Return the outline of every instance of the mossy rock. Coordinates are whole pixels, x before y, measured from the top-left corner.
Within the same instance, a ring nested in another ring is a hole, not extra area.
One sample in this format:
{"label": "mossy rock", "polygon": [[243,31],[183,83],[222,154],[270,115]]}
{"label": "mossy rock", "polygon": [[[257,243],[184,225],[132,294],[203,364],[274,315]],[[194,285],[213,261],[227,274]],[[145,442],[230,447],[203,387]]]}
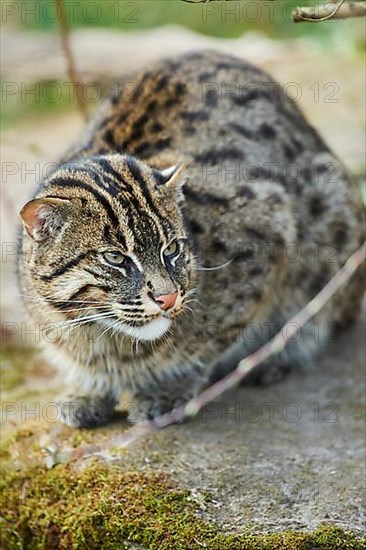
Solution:
{"label": "mossy rock", "polygon": [[[57,423],[48,422],[41,416],[37,419],[19,416],[16,422],[8,422],[0,449],[2,476],[0,487],[2,509],[0,515],[1,546],[4,550],[21,549],[121,549],[198,550],[205,549],[282,550],[328,550],[366,549],[366,540],[332,525],[322,525],[314,532],[289,531],[267,534],[254,534],[267,528],[251,523],[256,512],[264,505],[255,501],[253,514],[239,516],[243,511],[227,507],[222,521],[214,512],[216,495],[207,490],[195,492],[194,485],[191,493],[184,472],[177,475],[177,466],[181,457],[174,442],[186,445],[187,433],[195,445],[202,432],[192,423],[179,437],[179,432],[162,431],[155,434],[153,439],[137,442],[131,447],[112,450],[117,466],[104,465],[98,458],[75,460],[67,465],[61,464],[49,469],[43,466],[48,448],[57,446],[57,455],[64,453],[71,456],[69,451],[84,445],[100,445],[129,427],[120,422],[95,430],[72,430]],[[35,353],[19,354],[15,345],[6,349],[3,358],[3,372],[5,379],[5,400],[11,402],[24,401],[27,410],[33,410],[36,400],[41,406],[51,401],[48,369]],[[219,473],[214,474],[219,493],[237,482],[235,476],[221,478]],[[301,467],[301,475],[311,484],[313,473],[304,462]],[[242,450],[234,464],[241,464],[251,456]],[[36,399],[28,393],[39,387],[39,393]],[[239,525],[246,525],[243,531],[233,533]],[[230,512],[233,520],[229,526],[225,523]],[[235,424],[231,428],[235,434],[239,427]],[[286,441],[294,435],[290,432],[286,434]],[[230,432],[230,426],[225,426],[225,434]]]}
{"label": "mossy rock", "polygon": [[366,541],[357,538],[354,534],[325,524],[313,533],[291,532],[266,535],[238,534],[225,534],[214,524],[203,521],[199,516],[199,506],[191,500],[189,492],[180,490],[174,486],[166,475],[155,472],[123,472],[120,468],[103,466],[95,462],[79,473],[71,466],[60,465],[50,469],[40,467],[5,472],[0,484],[3,509],[1,521],[1,548],[6,549],[26,548],[31,549],[114,549],[138,547],[163,550],[209,549],[298,550],[346,550],[366,548]]}

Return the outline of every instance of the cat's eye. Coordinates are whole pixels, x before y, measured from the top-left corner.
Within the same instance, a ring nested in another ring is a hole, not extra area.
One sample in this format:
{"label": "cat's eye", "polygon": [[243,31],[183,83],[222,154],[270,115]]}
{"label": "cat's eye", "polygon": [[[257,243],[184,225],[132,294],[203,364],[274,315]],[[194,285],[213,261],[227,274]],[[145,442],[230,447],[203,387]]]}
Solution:
{"label": "cat's eye", "polygon": [[111,265],[114,266],[122,266],[126,260],[126,256],[125,256],[121,253],[117,251],[108,251],[103,254],[104,259]]}
{"label": "cat's eye", "polygon": [[171,260],[172,259],[178,255],[180,250],[178,241],[173,241],[164,249],[163,254],[164,258],[167,259]]}

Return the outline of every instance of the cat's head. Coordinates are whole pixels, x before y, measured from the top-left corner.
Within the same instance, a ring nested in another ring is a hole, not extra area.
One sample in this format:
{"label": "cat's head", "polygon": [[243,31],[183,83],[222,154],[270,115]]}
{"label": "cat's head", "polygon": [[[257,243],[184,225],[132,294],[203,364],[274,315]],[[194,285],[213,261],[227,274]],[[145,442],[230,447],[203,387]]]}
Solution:
{"label": "cat's head", "polygon": [[101,327],[114,329],[137,339],[154,340],[168,331],[173,319],[181,313],[195,282],[194,260],[181,212],[183,177],[183,165],[161,170],[154,169],[129,156],[110,155],[94,157],[63,165],[45,182],[36,198],[25,205],[21,212],[24,229],[22,265],[28,281],[27,287],[59,312],[72,323],[97,323]]}

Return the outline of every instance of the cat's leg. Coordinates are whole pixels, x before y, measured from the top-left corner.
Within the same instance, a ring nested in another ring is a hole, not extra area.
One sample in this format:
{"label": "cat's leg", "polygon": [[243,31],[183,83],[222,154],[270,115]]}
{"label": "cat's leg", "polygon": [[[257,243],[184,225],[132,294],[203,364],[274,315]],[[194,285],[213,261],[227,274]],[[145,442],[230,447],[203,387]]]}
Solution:
{"label": "cat's leg", "polygon": [[152,380],[146,380],[144,385],[135,388],[133,392],[133,399],[129,409],[129,420],[133,422],[144,420],[150,420],[156,417],[167,413],[185,404],[191,399],[200,393],[206,384],[208,376],[203,363],[198,362],[190,364],[185,364],[161,373]]}
{"label": "cat's leg", "polygon": [[61,420],[68,426],[79,428],[92,428],[107,423],[112,417],[119,400],[120,392],[118,384],[111,385],[111,379],[104,374],[89,374],[84,380],[72,385],[72,391],[59,397],[58,402]]}
{"label": "cat's leg", "polygon": [[276,311],[275,321],[268,320],[261,323],[257,323],[258,331],[261,335],[254,343],[252,338],[249,342],[244,339],[227,349],[214,365],[210,379],[210,383],[214,383],[235,369],[241,360],[253,354],[281,331],[285,338],[289,337],[284,349],[270,357],[253,368],[243,380],[242,385],[269,385],[279,382],[293,370],[310,370],[315,367],[314,358],[316,354],[329,344],[334,342],[336,325],[332,320],[332,305],[328,304],[321,312],[303,326],[298,328],[297,332],[293,334],[289,331],[294,327],[290,324],[286,329],[286,321],[297,313],[301,306],[295,309],[296,305],[292,304],[292,314],[289,308],[286,317],[284,311]]}
{"label": "cat's leg", "polygon": [[[335,341],[336,337],[336,326],[329,314],[329,306],[303,326],[299,328],[297,333],[290,337],[284,349],[259,365],[247,376],[243,382],[246,385],[268,385],[279,381],[285,376],[293,370],[300,371],[314,370],[316,367],[316,362],[314,359],[322,350]],[[286,329],[282,329],[284,337],[288,331]],[[282,327],[286,324],[283,322]]]}
{"label": "cat's leg", "polygon": [[114,397],[109,395],[101,397],[99,396],[90,396],[69,394],[59,399],[58,403],[60,407],[61,415],[61,420],[67,425],[71,427],[82,428],[90,428],[105,424],[111,419],[117,402]]}
{"label": "cat's leg", "polygon": [[[208,383],[212,385],[233,371],[238,365],[240,361],[254,353],[271,338],[267,338],[259,339],[255,342],[252,341],[248,342],[244,338],[228,347],[225,352],[216,359],[209,370],[210,374]],[[243,381],[243,385],[269,385],[280,381],[289,374],[293,366],[286,349],[283,352],[263,362],[256,367],[247,375]],[[263,334],[266,332],[259,328]],[[258,323],[257,327],[260,327],[260,323]]]}
{"label": "cat's leg", "polygon": [[[248,375],[246,375],[242,382],[243,385],[271,385],[281,381],[290,373],[295,366],[295,362],[286,349],[284,351],[261,363],[252,369]],[[255,352],[258,348],[245,347],[245,345],[240,347],[239,351],[233,353],[229,350],[215,363],[212,369],[209,382],[213,384],[220,380],[234,370],[238,365],[241,360]],[[297,360],[296,364],[300,363]]]}

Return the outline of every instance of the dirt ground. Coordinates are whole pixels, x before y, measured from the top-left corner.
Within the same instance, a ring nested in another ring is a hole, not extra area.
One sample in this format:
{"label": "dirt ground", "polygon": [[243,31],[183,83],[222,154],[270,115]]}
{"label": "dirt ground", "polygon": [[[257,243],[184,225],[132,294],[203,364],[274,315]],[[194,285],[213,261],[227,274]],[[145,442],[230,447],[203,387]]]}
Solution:
{"label": "dirt ground", "polygon": [[[297,529],[313,530],[324,521],[360,533],[365,533],[365,340],[365,321],[363,313],[357,324],[335,338],[311,370],[293,374],[280,384],[263,388],[242,387],[227,394],[221,401],[208,405],[196,419],[186,424],[169,428],[122,450],[118,463],[123,470],[153,470],[167,472],[180,487],[189,489],[192,498],[199,506],[202,519],[216,522],[226,532],[252,531],[258,533]],[[365,83],[361,59],[351,51],[321,54],[302,40],[280,45],[255,35],[224,42],[195,36],[183,30],[169,29],[160,32],[160,42],[157,46],[156,31],[145,33],[144,45],[135,37],[102,32],[99,40],[88,41],[85,30],[74,36],[78,65],[85,68],[84,76],[110,80],[161,55],[175,39],[171,53],[199,47],[220,47],[249,59],[266,69],[282,83],[295,83],[301,94],[300,104],[308,117],[346,164],[358,176],[364,174],[363,104]],[[21,416],[22,407],[42,406],[53,400],[56,390],[49,368],[32,352],[35,336],[22,331],[23,316],[18,298],[14,273],[16,213],[31,194],[46,164],[56,160],[75,138],[82,125],[79,115],[72,108],[62,113],[20,123],[4,132],[1,147],[3,166],[2,235],[3,244],[2,279],[2,328],[6,346],[2,365],[3,403],[19,403],[17,412],[2,418],[5,435],[31,429],[31,442],[39,444],[37,453],[24,457],[25,449],[20,446],[13,462],[21,467],[25,458],[42,464],[47,453],[39,449],[58,441],[73,446],[85,441],[97,443],[130,427],[122,419],[93,432],[80,431],[80,438],[74,431],[59,424]],[[10,34],[5,38],[14,55],[3,69],[5,76],[16,81],[32,78],[23,56],[28,46],[38,55],[48,47],[55,50],[48,36],[35,40],[31,34],[22,36],[22,47],[14,44],[15,36]],[[111,58],[107,69],[103,64],[103,55],[118,48],[125,53],[124,62]],[[55,79],[62,69],[61,60],[57,58],[47,74],[54,72]],[[334,89],[336,102],[327,102],[327,94]],[[321,96],[314,100],[314,83]],[[96,43],[103,44],[102,51],[96,50]],[[30,438],[25,435],[25,447]]]}

